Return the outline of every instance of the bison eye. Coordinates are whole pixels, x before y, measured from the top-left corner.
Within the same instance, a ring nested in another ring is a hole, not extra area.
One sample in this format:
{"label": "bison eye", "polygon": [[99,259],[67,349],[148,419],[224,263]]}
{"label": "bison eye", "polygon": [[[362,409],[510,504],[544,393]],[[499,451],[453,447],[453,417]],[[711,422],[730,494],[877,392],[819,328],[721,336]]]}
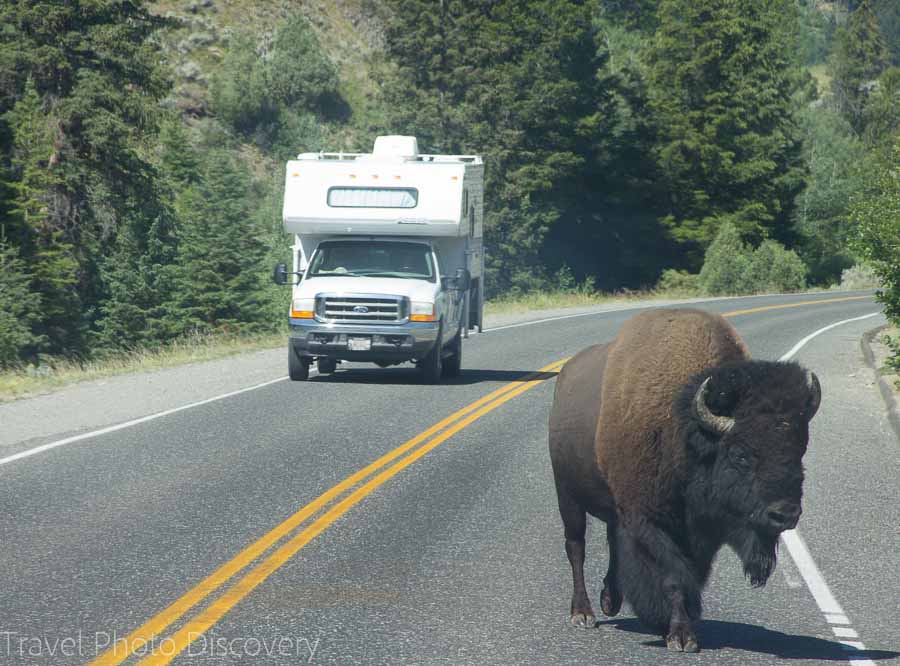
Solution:
{"label": "bison eye", "polygon": [[744,451],[736,448],[732,454],[732,460],[734,461],[735,465],[744,468],[748,467],[750,463],[750,458],[748,454]]}

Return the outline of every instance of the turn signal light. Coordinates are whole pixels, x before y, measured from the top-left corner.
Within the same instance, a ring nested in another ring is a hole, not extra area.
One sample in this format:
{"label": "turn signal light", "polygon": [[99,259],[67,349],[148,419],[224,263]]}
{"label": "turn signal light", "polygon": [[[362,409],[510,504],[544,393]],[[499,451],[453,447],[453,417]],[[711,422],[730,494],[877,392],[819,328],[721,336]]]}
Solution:
{"label": "turn signal light", "polygon": [[409,320],[413,322],[432,322],[436,321],[435,314],[410,314]]}
{"label": "turn signal light", "polygon": [[306,319],[314,319],[314,299],[304,299],[292,299],[290,314],[291,318]]}

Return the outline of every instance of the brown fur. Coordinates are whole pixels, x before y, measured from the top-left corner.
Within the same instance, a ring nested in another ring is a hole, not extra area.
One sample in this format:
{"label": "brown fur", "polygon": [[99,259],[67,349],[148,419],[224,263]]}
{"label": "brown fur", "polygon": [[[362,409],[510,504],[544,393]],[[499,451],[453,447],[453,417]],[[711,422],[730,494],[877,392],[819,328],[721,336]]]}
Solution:
{"label": "brown fur", "polygon": [[586,517],[588,513],[607,523],[609,562],[600,601],[604,615],[615,616],[626,597],[639,619],[664,636],[669,649],[694,652],[700,648],[693,626],[703,612],[701,594],[717,551],[726,544],[736,551],[753,586],[764,585],[775,565],[778,533],[795,525],[801,511],[803,459],[808,440],[808,423],[818,409],[821,393],[817,378],[797,364],[751,360],[746,344],[722,317],[692,309],[647,311],[627,321],[612,344],[589,347],[568,362],[558,377],[549,426],[549,447],[573,584],[570,618],[575,626],[590,627],[596,622],[584,579]]}
{"label": "brown fur", "polygon": [[[675,441],[673,410],[673,398],[693,375],[709,367],[750,359],[749,350],[731,325],[720,316],[694,309],[659,309],[641,313],[626,322],[609,349],[600,394],[599,427],[595,434],[596,458],[616,503],[623,511],[622,519],[627,521],[630,513],[652,514],[676,501],[678,471],[682,464],[683,449],[667,446]],[[596,389],[587,384],[582,389],[596,396]],[[648,470],[657,470],[651,478]]]}

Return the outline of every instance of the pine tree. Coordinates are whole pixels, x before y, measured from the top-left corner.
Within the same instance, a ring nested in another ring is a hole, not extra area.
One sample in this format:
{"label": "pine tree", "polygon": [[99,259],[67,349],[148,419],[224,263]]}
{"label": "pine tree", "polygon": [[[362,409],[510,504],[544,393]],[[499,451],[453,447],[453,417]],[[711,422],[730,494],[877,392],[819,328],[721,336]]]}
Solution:
{"label": "pine tree", "polygon": [[[790,239],[789,221],[794,199],[804,184],[801,148],[794,115],[799,104],[794,96],[800,82],[793,56],[785,46],[794,42],[796,23],[792,4],[786,0],[761,0],[749,3],[732,0],[661,0],[658,27],[650,52],[650,95],[658,136],[655,155],[662,179],[667,209],[664,219],[674,237],[690,251],[708,244],[725,219],[734,224],[745,238],[757,240],[768,235],[782,239]],[[699,253],[690,253],[688,265],[697,266]]]}
{"label": "pine tree", "polygon": [[33,83],[29,78],[22,97],[6,115],[15,130],[11,163],[19,178],[11,183],[14,194],[10,219],[20,239],[20,247],[25,251],[34,288],[42,303],[40,323],[33,326],[38,338],[48,346],[40,351],[62,351],[80,347],[83,330],[81,326],[81,299],[77,289],[78,267],[72,243],[65,237],[66,208],[56,146],[57,120],[46,113]]}
{"label": "pine tree", "polygon": [[486,241],[490,247],[488,285],[492,290],[531,289],[547,284],[545,247],[548,233],[563,220],[571,224],[587,216],[586,194],[595,188],[603,134],[612,115],[610,93],[599,84],[596,75],[602,63],[593,40],[590,5],[574,2],[503,0],[486,4],[447,0],[440,3],[418,0],[399,3],[388,31],[389,50],[398,66],[385,87],[385,106],[394,111],[391,129],[418,136],[423,149],[430,152],[476,152],[486,157]]}
{"label": "pine tree", "polygon": [[35,332],[40,323],[41,297],[30,288],[32,280],[17,250],[9,244],[2,227],[0,227],[0,369],[17,365],[23,360],[36,354],[43,346],[44,340]]}
{"label": "pine tree", "polygon": [[200,182],[184,191],[178,200],[178,255],[173,279],[174,297],[168,315],[172,328],[184,333],[192,331],[237,331],[255,328],[265,323],[266,311],[260,305],[263,279],[269,274],[262,261],[266,251],[262,231],[254,221],[251,209],[252,192],[249,175],[229,152],[215,149],[206,155]]}
{"label": "pine tree", "polygon": [[859,134],[864,130],[865,108],[871,86],[889,62],[889,54],[871,0],[863,0],[857,9],[851,13],[845,25],[838,30],[829,63],[832,78],[831,89],[838,108]]}
{"label": "pine tree", "polygon": [[168,85],[160,73],[158,53],[148,39],[163,21],[150,15],[143,1],[105,0],[60,3],[49,0],[33,0],[28,2],[0,3],[0,81],[3,85],[0,110],[7,112],[12,133],[9,183],[15,192],[14,221],[24,233],[20,250],[43,297],[43,327],[52,353],[83,354],[87,335],[100,311],[99,304],[106,297],[100,269],[123,223],[147,227],[141,213],[155,209],[154,172],[144,155],[146,138],[155,131],[156,103]]}

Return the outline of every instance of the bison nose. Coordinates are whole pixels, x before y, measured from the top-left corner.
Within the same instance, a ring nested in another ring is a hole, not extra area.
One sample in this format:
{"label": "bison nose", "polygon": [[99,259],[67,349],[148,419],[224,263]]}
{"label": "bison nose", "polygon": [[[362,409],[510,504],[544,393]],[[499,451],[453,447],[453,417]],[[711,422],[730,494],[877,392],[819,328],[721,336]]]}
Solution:
{"label": "bison nose", "polygon": [[802,512],[801,506],[792,502],[786,501],[783,501],[771,504],[767,511],[767,518],[771,526],[780,531],[792,529],[797,525],[800,516]]}

